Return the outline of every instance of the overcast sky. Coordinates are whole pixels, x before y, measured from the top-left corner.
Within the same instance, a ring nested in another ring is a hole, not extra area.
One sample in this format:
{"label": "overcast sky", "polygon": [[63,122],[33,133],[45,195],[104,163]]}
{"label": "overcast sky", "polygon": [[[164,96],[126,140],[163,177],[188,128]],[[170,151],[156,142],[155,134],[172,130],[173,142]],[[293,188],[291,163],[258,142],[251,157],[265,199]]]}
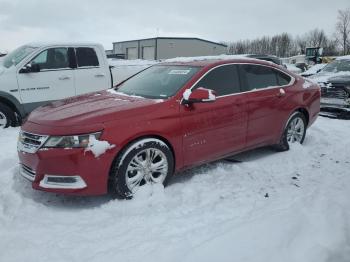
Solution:
{"label": "overcast sky", "polygon": [[277,0],[222,0],[201,0],[197,1],[185,0],[149,0],[145,1],[129,0],[101,0],[97,1],[85,0],[0,0],[0,50],[11,50],[25,43],[35,41],[54,41],[58,40],[87,41],[100,42],[108,49],[112,49],[112,42],[159,36],[175,36],[198,37],[214,41],[233,41],[241,39],[251,39],[265,35],[270,35],[285,32],[295,35],[301,35],[314,28],[324,29],[328,35],[332,35],[337,16],[337,10],[350,7],[350,0],[291,0],[287,1]]}

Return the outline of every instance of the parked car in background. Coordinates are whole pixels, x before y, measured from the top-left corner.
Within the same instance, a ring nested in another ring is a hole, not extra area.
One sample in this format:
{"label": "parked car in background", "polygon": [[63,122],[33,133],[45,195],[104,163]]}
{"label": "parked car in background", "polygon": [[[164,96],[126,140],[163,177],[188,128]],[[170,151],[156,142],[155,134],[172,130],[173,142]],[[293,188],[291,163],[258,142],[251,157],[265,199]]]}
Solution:
{"label": "parked car in background", "polygon": [[263,55],[253,54],[249,54],[247,55],[246,56],[246,57],[253,58],[261,60],[263,60],[271,62],[281,66],[285,66],[284,65],[282,61],[279,57],[271,55]]}
{"label": "parked car in background", "polygon": [[166,184],[174,173],[181,170],[229,156],[236,153],[264,146],[272,145],[279,151],[288,150],[290,143],[303,143],[307,129],[316,119],[319,113],[320,95],[319,87],[277,65],[256,59],[232,59],[230,60],[209,60],[186,62],[160,63],[149,68],[130,78],[113,89],[83,95],[51,103],[32,112],[22,127],[19,135],[18,150],[21,174],[31,182],[34,189],[65,194],[84,195],[99,195],[109,192],[122,198],[129,198],[136,194],[141,187],[150,184]]}
{"label": "parked car in background", "polygon": [[291,72],[295,73],[296,74],[300,74],[304,71],[302,69],[296,66],[296,64],[284,64],[287,69]]}
{"label": "parked car in background", "polygon": [[350,118],[350,56],[344,56],[338,58],[324,67],[320,71],[309,78],[320,85],[322,97],[321,98],[321,110],[322,114],[328,116],[333,117]]}
{"label": "parked car in background", "polygon": [[34,109],[49,102],[89,92],[107,89],[112,86],[111,73],[104,49],[100,44],[88,43],[56,43],[52,44],[44,43],[34,43],[25,45],[18,48],[4,57],[0,63],[0,128],[18,124],[25,117]]}
{"label": "parked car in background", "polygon": [[309,77],[318,73],[328,64],[325,63],[321,63],[323,64],[316,64],[312,66],[308,69],[305,72],[301,73],[301,76],[305,77]]}

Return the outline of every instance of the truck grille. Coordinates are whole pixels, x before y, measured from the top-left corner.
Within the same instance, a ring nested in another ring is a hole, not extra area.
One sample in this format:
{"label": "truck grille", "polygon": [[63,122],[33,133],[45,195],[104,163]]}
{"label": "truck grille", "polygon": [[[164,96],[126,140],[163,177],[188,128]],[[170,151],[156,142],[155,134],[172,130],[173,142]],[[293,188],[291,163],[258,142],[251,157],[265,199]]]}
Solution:
{"label": "truck grille", "polygon": [[31,181],[34,181],[35,179],[35,175],[36,175],[35,171],[25,165],[21,164],[20,167],[20,174],[24,177]]}
{"label": "truck grille", "polygon": [[26,132],[22,131],[19,133],[18,146],[18,150],[21,151],[29,153],[35,153],[46,141],[48,137],[48,136],[33,134]]}

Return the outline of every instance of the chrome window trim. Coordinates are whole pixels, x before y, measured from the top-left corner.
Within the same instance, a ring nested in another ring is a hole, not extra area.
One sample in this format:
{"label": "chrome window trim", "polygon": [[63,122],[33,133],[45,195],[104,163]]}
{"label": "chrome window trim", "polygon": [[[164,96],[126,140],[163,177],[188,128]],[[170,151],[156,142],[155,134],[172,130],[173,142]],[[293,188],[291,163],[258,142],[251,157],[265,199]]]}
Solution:
{"label": "chrome window trim", "polygon": [[[270,86],[265,88],[257,89],[246,91],[230,94],[226,95],[218,96],[215,98],[217,99],[225,97],[239,95],[247,93],[257,92],[266,90],[270,89],[285,88],[291,86],[295,83],[296,79],[291,75],[273,66],[260,64],[256,63],[251,63],[247,62],[243,63],[235,62],[230,62],[232,63],[221,64],[214,67],[209,70],[198,79],[189,89],[192,91],[192,90],[196,84],[200,81],[208,74],[215,69],[223,66],[234,65],[255,65],[259,66],[268,67],[276,70],[291,77],[291,81],[286,85],[278,86]],[[181,103],[183,99],[184,98],[181,98]]]}

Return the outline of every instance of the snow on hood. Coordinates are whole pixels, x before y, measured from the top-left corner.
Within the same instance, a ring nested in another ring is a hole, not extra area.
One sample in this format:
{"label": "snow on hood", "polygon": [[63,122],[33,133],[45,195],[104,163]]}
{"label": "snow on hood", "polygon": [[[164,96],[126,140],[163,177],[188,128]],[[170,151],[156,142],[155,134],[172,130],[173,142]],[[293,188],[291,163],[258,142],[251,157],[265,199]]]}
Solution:
{"label": "snow on hood", "polygon": [[313,75],[315,74],[326,66],[328,64],[315,64],[315,65],[309,68],[309,69],[302,73],[302,75]]}
{"label": "snow on hood", "polygon": [[321,83],[328,82],[332,79],[339,78],[346,78],[350,79],[350,73],[349,71],[337,72],[336,73],[330,72],[322,72],[321,70],[321,72],[310,77],[308,79],[316,83]]}
{"label": "snow on hood", "polygon": [[347,56],[341,56],[336,58],[336,60],[350,60],[350,55],[345,55]]}

